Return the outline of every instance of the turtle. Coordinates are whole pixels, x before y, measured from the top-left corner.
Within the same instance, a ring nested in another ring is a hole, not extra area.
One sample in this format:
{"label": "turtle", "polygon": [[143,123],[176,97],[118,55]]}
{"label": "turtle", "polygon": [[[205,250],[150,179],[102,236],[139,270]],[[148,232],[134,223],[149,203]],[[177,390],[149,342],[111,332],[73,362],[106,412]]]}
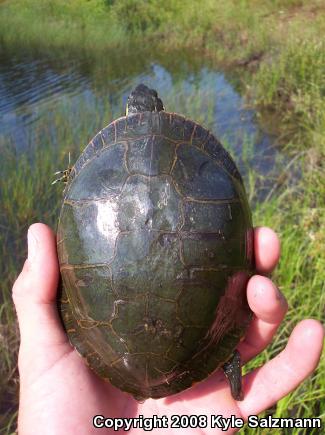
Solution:
{"label": "turtle", "polygon": [[126,114],[112,122],[96,134],[70,169],[64,173],[66,183],[57,231],[57,246],[62,282],[58,303],[59,312],[70,341],[92,370],[99,376],[141,402],[149,398],[157,399],[178,393],[205,379],[219,368],[223,368],[230,384],[232,396],[237,400],[243,400],[240,355],[236,349],[246,332],[252,317],[246,296],[246,285],[254,270],[253,237],[251,214],[242,178],[233,160],[215,136],[207,129],[182,115],[166,111],[156,91],[141,84],[132,91],[127,101]]}

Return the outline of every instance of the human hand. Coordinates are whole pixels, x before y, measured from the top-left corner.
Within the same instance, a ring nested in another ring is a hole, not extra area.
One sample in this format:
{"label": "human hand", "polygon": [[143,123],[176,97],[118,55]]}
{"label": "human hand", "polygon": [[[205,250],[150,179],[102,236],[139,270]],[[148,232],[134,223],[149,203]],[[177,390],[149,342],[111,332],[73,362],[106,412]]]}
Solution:
{"label": "human hand", "polygon": [[[57,311],[56,300],[59,272],[54,233],[45,224],[33,224],[29,231],[28,256],[21,273],[13,286],[13,298],[18,316],[21,338],[18,363],[20,375],[20,399],[18,425],[19,435],[74,434],[82,435],[99,432],[92,425],[93,416],[98,415],[114,418],[136,417],[142,413],[143,417],[181,415],[208,415],[221,415],[228,418],[232,415],[246,419],[249,415],[258,413],[268,408],[299,385],[316,367],[320,356],[324,332],[320,323],[314,320],[303,320],[295,327],[284,350],[272,360],[243,377],[244,400],[238,403],[231,397],[229,385],[222,371],[218,370],[206,380],[179,394],[158,400],[149,399],[142,404],[135,401],[132,396],[122,392],[96,376],[85,364],[83,360],[71,346],[63,329]],[[255,315],[245,338],[238,346],[242,359],[245,363],[261,352],[270,342],[286,312],[287,306],[285,299],[268,278],[256,274],[250,279],[247,289],[248,302]],[[255,254],[257,271],[262,274],[268,274],[277,264],[280,250],[277,236],[269,228],[257,228],[255,232]],[[186,433],[217,433],[216,429],[187,429]],[[141,433],[142,429],[133,429],[131,433]],[[227,433],[233,433],[235,429],[230,429]]]}

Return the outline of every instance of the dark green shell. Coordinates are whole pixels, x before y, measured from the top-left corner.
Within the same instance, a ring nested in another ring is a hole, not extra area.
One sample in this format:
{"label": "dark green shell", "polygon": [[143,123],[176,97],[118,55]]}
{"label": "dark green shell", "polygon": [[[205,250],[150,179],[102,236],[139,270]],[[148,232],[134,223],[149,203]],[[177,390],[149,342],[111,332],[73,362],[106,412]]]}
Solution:
{"label": "dark green shell", "polygon": [[246,298],[246,285],[253,268],[253,245],[250,212],[241,177],[232,159],[213,135],[199,125],[181,116],[161,111],[132,114],[115,121],[98,133],[86,148],[72,170],[64,196],[58,230],[58,251],[63,285],[59,306],[64,325],[72,343],[96,373],[116,386],[140,399],[164,397],[183,390],[206,377],[228,360],[247,328],[251,315]]}

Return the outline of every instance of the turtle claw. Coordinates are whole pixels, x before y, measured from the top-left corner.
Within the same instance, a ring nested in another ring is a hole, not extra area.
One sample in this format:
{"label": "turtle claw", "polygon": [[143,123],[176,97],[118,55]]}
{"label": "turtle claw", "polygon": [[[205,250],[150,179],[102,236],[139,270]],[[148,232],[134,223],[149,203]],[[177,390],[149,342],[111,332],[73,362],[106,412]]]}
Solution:
{"label": "turtle claw", "polygon": [[232,396],[235,400],[240,401],[244,400],[244,396],[242,388],[241,361],[240,354],[236,349],[233,354],[229,360],[223,365],[223,370],[229,382]]}
{"label": "turtle claw", "polygon": [[63,177],[56,179],[50,184],[52,185],[56,184],[58,182],[64,181],[62,179]]}

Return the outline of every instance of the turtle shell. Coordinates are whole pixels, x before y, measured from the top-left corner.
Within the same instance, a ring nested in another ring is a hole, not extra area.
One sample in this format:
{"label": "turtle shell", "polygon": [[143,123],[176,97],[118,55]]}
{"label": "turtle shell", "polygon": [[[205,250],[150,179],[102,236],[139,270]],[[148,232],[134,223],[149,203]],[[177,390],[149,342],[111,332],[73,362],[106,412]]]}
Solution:
{"label": "turtle shell", "polygon": [[72,170],[65,192],[59,221],[57,245],[62,279],[62,290],[59,302],[60,313],[70,341],[97,374],[122,390],[130,393],[139,400],[164,397],[178,392],[205,378],[227,361],[247,329],[251,316],[246,297],[246,284],[253,270],[253,236],[250,211],[241,177],[232,159],[215,137],[205,128],[179,115],[162,111],[137,113],[118,119],[99,132],[84,150]]}

